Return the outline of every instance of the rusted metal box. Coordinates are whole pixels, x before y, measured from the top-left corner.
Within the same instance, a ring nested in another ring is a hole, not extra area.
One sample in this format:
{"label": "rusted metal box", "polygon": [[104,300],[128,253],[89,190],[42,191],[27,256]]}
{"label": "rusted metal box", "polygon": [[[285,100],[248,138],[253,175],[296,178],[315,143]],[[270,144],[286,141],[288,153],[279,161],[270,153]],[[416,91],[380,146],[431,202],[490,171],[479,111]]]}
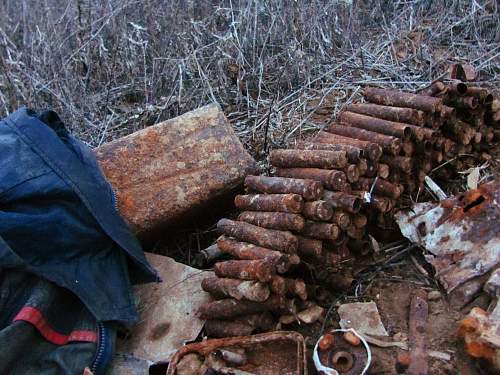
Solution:
{"label": "rusted metal box", "polygon": [[175,354],[170,362],[166,375],[177,375],[177,366],[183,357],[191,353],[195,353],[203,357],[207,357],[211,353],[217,350],[223,349],[228,350],[239,350],[243,349],[248,359],[248,363],[238,368],[238,370],[257,375],[307,375],[307,369],[306,352],[304,338],[298,332],[281,332],[279,331],[249,336],[208,340],[201,342],[187,345],[181,349]]}
{"label": "rusted metal box", "polygon": [[97,158],[105,175],[116,191],[119,211],[137,234],[154,231],[183,217],[194,210],[205,206],[215,199],[229,192],[242,183],[245,176],[256,171],[255,161],[245,150],[219,106],[209,105],[147,128],[102,146],[96,149]]}

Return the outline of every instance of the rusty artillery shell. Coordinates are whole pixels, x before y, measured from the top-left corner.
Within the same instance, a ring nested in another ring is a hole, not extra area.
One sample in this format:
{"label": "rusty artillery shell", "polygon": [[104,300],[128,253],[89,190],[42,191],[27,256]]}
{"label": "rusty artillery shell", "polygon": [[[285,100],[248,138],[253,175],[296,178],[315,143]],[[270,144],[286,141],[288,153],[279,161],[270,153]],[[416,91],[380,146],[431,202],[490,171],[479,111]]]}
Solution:
{"label": "rusty artillery shell", "polygon": [[238,216],[238,220],[242,221],[262,227],[271,229],[297,231],[301,231],[304,227],[304,219],[301,215],[289,213],[281,212],[246,211],[244,211]]}
{"label": "rusty artillery shell", "polygon": [[444,91],[445,91],[446,87],[444,83],[440,81],[435,81],[437,82],[434,82],[428,87],[421,91],[420,90],[420,94],[430,96],[434,96]]}
{"label": "rusty artillery shell", "polygon": [[373,103],[381,104],[390,106],[414,108],[415,109],[427,112],[439,112],[442,105],[442,100],[434,97],[409,93],[391,89],[369,88],[364,89],[362,93],[367,100]]}
{"label": "rusty artillery shell", "polygon": [[287,194],[291,193],[300,195],[307,200],[316,200],[321,198],[324,190],[321,182],[314,180],[278,177],[256,176],[247,176],[245,179],[245,186],[253,190],[270,194]]}
{"label": "rusty artillery shell", "polygon": [[275,268],[271,260],[265,259],[258,260],[232,260],[219,262],[214,265],[214,271],[217,276],[245,280],[254,280],[264,282],[270,281],[275,272]]}
{"label": "rusty artillery shell", "polygon": [[294,254],[286,254],[276,251],[244,242],[240,242],[228,237],[220,236],[217,243],[219,249],[223,252],[229,254],[238,259],[247,260],[270,259],[275,266],[278,273],[283,273],[289,270],[292,265],[296,265],[300,263],[300,258]]}
{"label": "rusty artillery shell", "polygon": [[[412,125],[390,121],[350,112],[342,112],[340,115],[341,122],[349,124],[356,127],[387,135],[404,139],[411,137],[412,133],[411,129]],[[377,143],[375,140],[371,142]]]}
{"label": "rusty artillery shell", "polygon": [[355,239],[361,239],[364,237],[365,233],[365,227],[358,228],[353,225],[352,225],[348,228],[347,228],[346,232],[349,237]]}
{"label": "rusty artillery shell", "polygon": [[397,185],[393,184],[390,182],[379,178],[375,180],[376,179],[365,178],[361,178],[357,183],[353,184],[353,188],[356,190],[372,191],[372,193],[377,194],[391,198],[398,199],[401,193]]}
{"label": "rusty artillery shell", "polygon": [[[343,168],[343,170],[347,178],[348,182],[355,182],[359,179],[360,175],[358,167],[354,164],[350,164],[345,168]],[[346,189],[342,190],[345,191],[345,190]]]}
{"label": "rusty artillery shell", "polygon": [[286,177],[299,178],[310,179],[314,180],[319,181],[327,188],[332,190],[341,191],[345,188],[347,180],[346,175],[342,171],[332,170],[328,170],[313,168],[286,168],[284,169],[278,168],[275,173],[279,176]]}
{"label": "rusty artillery shell", "polygon": [[289,300],[282,296],[272,294],[265,302],[257,302],[251,301],[230,299],[230,298],[209,302],[208,302],[201,306],[198,312],[200,319],[230,319],[239,316],[265,312],[266,311],[277,312],[296,313],[296,307],[293,300]]}
{"label": "rusty artillery shell", "polygon": [[250,325],[245,323],[225,320],[212,319],[206,321],[204,327],[205,332],[208,337],[215,338],[235,337],[240,336],[249,336],[254,332],[255,328]]}
{"label": "rusty artillery shell", "polygon": [[242,300],[237,300],[229,298],[205,303],[200,308],[198,312],[200,319],[230,319],[237,316],[253,314],[268,311],[262,302],[257,302]]}
{"label": "rusty artillery shell", "polygon": [[[395,155],[399,154],[401,147],[401,140],[395,137],[386,135],[375,131],[372,131],[357,127],[344,125],[332,124],[327,129],[328,132],[342,136],[358,139],[375,143],[382,147],[384,151]],[[344,112],[341,116],[341,120],[344,113],[346,117],[351,117],[349,114],[358,115],[351,112]]]}
{"label": "rusty artillery shell", "polygon": [[481,104],[486,105],[491,105],[493,102],[494,98],[492,94],[490,94],[488,90],[484,88],[478,87],[468,87],[467,94],[468,95],[473,96],[478,98]]}
{"label": "rusty artillery shell", "polygon": [[303,208],[303,198],[297,194],[249,194],[245,195],[237,195],[234,200],[235,206],[240,209],[254,211],[271,211],[295,213],[300,213]]}
{"label": "rusty artillery shell", "polygon": [[356,164],[358,168],[359,174],[360,176],[364,176],[366,173],[368,169],[368,163],[366,159],[362,158],[362,160],[361,158],[357,164]]}
{"label": "rusty artillery shell", "polygon": [[377,173],[378,171],[377,175],[383,179],[387,179],[389,177],[390,173],[390,169],[389,165],[382,163],[380,163],[378,164]]}
{"label": "rusty artillery shell", "polygon": [[350,215],[343,211],[339,209],[335,209],[331,221],[337,225],[341,230],[346,230],[351,224],[351,219]]}
{"label": "rusty artillery shell", "polygon": [[378,172],[378,167],[379,163],[373,161],[367,160],[367,169],[364,175],[364,176],[369,177],[376,177]]}
{"label": "rusty artillery shell", "polygon": [[308,168],[334,169],[337,168],[341,169],[347,165],[347,156],[345,151],[306,150],[290,149],[292,150],[272,150],[270,153],[270,162],[273,166],[285,168],[303,167]]}
{"label": "rusty artillery shell", "polygon": [[366,141],[338,135],[322,131],[320,131],[313,140],[316,142],[330,144],[342,144],[357,147],[363,150],[367,158],[371,160],[378,160],[381,154],[382,154],[382,150],[380,146],[372,142]]}
{"label": "rusty artillery shell", "polygon": [[274,293],[279,294],[285,294],[289,296],[297,296],[303,301],[307,300],[307,292],[306,285],[303,280],[299,279],[286,278],[278,276],[275,276],[271,282],[270,288]]}
{"label": "rusty artillery shell", "polygon": [[410,108],[394,107],[369,103],[362,104],[353,104],[345,106],[345,110],[351,112],[370,116],[391,121],[411,124],[421,126],[423,126],[425,122],[425,114],[421,111]]}
{"label": "rusty artillery shell", "polygon": [[413,138],[417,141],[420,142],[425,139],[426,140],[430,140],[434,138],[435,134],[436,134],[434,130],[422,127],[412,126],[411,129]]}
{"label": "rusty artillery shell", "polygon": [[298,247],[298,253],[302,256],[307,256],[312,257],[316,259],[320,259],[323,253],[323,241],[300,236],[297,236],[299,244]]}
{"label": "rusty artillery shell", "polygon": [[311,284],[306,284],[306,290],[308,297],[309,298],[315,300],[319,302],[325,301],[328,297],[328,293],[325,288],[319,285]]}
{"label": "rusty artillery shell", "polygon": [[395,156],[383,155],[381,158],[381,162],[390,166],[390,168],[396,169],[401,171],[404,173],[411,173],[411,170],[413,165],[413,161],[410,157],[400,156]]}
{"label": "rusty artillery shell", "polygon": [[391,211],[393,207],[394,209],[395,203],[391,198],[372,195],[372,200],[371,198],[370,206],[373,207],[379,211],[383,213],[386,213],[390,211]]}
{"label": "rusty artillery shell", "polygon": [[348,291],[352,287],[354,280],[353,278],[345,275],[343,275],[336,273],[328,273],[324,281],[327,284],[336,291],[343,292]]}
{"label": "rusty artillery shell", "polygon": [[326,221],[330,219],[333,214],[333,210],[331,206],[327,202],[319,200],[320,201],[307,202],[304,204],[304,208],[302,213],[304,217],[313,220],[322,221]]}
{"label": "rusty artillery shell", "polygon": [[480,104],[480,102],[478,98],[474,96],[454,96],[450,97],[447,97],[444,101],[445,104],[456,108],[460,108],[473,110],[478,108]]}
{"label": "rusty artillery shell", "polygon": [[360,199],[353,195],[347,194],[340,192],[333,192],[325,190],[325,192],[323,200],[332,205],[332,207],[342,209],[346,211],[351,213],[355,213],[359,212],[362,203]]}
{"label": "rusty artillery shell", "polygon": [[348,246],[351,251],[362,256],[365,256],[372,252],[372,248],[370,242],[367,240],[360,239],[362,240],[351,240],[348,242]]}
{"label": "rusty artillery shell", "polygon": [[405,140],[403,143],[402,148],[403,154],[408,157],[412,156],[414,154],[416,147],[415,148],[415,143],[411,140]]}
{"label": "rusty artillery shell", "polygon": [[321,143],[309,142],[299,141],[296,146],[297,149],[310,150],[316,150],[339,151],[345,151],[349,163],[358,163],[360,159],[364,157],[364,151],[357,147],[341,144],[335,144]]}
{"label": "rusty artillery shell", "polygon": [[255,314],[240,316],[232,319],[236,322],[243,323],[249,325],[253,327],[258,331],[267,331],[272,330],[275,324],[275,320],[270,313],[266,311],[266,312]]}
{"label": "rusty artillery shell", "polygon": [[233,298],[239,300],[243,299],[258,302],[262,302],[268,299],[270,294],[269,287],[265,284],[260,282],[226,278],[210,277],[202,280],[201,286],[203,290],[209,293],[214,297],[219,299],[226,298]]}
{"label": "rusty artillery shell", "polygon": [[466,94],[468,90],[468,85],[462,82],[456,81],[457,82],[452,82],[447,85],[446,87],[448,92],[453,95],[458,95],[462,96]]}
{"label": "rusty artillery shell", "polygon": [[456,114],[456,110],[455,108],[444,105],[443,105],[440,112],[440,117],[444,119],[451,120],[455,118]]}
{"label": "rusty artillery shell", "polygon": [[298,240],[293,234],[287,231],[282,231],[267,229],[243,222],[222,219],[217,223],[217,228],[224,234],[231,237],[260,246],[290,254],[296,254],[298,245]]}
{"label": "rusty artillery shell", "polygon": [[357,228],[362,228],[366,227],[367,223],[368,220],[366,215],[358,213],[359,214],[356,214],[352,215],[352,220],[351,218],[353,225]]}
{"label": "rusty artillery shell", "polygon": [[317,239],[321,239],[334,240],[338,237],[339,233],[339,228],[335,224],[327,223],[321,223],[307,220],[305,224],[304,228],[301,233],[305,236]]}

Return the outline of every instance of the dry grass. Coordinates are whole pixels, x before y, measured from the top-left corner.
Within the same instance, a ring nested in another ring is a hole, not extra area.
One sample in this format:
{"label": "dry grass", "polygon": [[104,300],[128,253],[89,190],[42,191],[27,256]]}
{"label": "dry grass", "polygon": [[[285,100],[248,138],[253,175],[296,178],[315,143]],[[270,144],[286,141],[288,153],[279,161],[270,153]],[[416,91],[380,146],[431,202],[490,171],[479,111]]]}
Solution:
{"label": "dry grass", "polygon": [[59,112],[75,134],[94,147],[102,143],[210,102],[220,103],[241,137],[255,156],[262,158],[270,147],[283,146],[298,136],[319,127],[312,119],[315,108],[325,105],[325,99],[334,112],[358,95],[359,88],[367,84],[416,89],[445,74],[450,61],[468,61],[478,70],[480,80],[498,85],[500,69],[500,26],[498,5],[495,1],[423,0],[418,1],[264,0],[192,0],[146,1],[124,0],[89,1],[49,0],[3,0],[0,10],[0,113],[2,117],[23,104],[37,109],[51,107]]}

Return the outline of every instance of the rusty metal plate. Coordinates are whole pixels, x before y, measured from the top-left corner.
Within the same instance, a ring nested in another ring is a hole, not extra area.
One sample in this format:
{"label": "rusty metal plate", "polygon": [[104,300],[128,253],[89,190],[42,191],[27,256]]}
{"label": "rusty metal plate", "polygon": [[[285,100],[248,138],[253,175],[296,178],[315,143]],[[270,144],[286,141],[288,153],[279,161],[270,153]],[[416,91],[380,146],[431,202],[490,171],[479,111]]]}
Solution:
{"label": "rusty metal plate", "polygon": [[196,353],[202,357],[206,357],[211,353],[218,349],[235,350],[243,349],[248,359],[248,363],[238,367],[238,370],[253,374],[264,375],[307,375],[306,349],[305,348],[304,338],[298,332],[292,332],[278,331],[276,332],[266,333],[250,336],[207,340],[202,342],[190,344],[184,347],[177,352],[171,360],[166,375],[175,375],[179,363],[183,357],[191,353]]}
{"label": "rusty metal plate", "polygon": [[210,295],[201,289],[201,282],[203,278],[214,275],[212,272],[198,270],[176,262],[168,257],[146,253],[147,258],[163,280],[163,283],[140,285],[133,288],[138,302],[139,323],[134,326],[126,340],[118,340],[116,351],[120,353],[132,354],[137,358],[154,362],[165,361],[186,342],[196,339],[205,322],[196,316],[196,311],[206,302],[211,300]]}
{"label": "rusty metal plate", "polygon": [[436,271],[436,276],[448,294],[473,279],[488,274],[500,263],[500,232],[498,228],[500,221],[500,178],[459,196],[444,200],[438,203],[422,203],[414,205],[411,211],[400,212],[396,215],[396,219],[404,236],[427,249],[426,260],[431,263]]}
{"label": "rusty metal plate", "polygon": [[105,175],[117,193],[119,211],[135,232],[140,234],[158,229],[181,218],[194,209],[202,207],[218,197],[227,193],[242,183],[245,176],[256,171],[255,161],[245,150],[219,106],[209,105],[175,118],[147,128],[102,146],[96,149],[97,158]]}

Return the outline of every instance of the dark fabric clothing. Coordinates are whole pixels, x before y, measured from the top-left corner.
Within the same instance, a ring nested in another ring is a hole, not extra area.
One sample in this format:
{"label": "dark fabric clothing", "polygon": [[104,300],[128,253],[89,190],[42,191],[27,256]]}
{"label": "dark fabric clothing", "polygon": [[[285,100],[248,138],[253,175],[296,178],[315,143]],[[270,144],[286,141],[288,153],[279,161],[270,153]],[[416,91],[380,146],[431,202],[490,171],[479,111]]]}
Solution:
{"label": "dark fabric clothing", "polygon": [[29,272],[49,280],[75,294],[98,321],[117,321],[129,323],[137,319],[130,283],[158,281],[157,275],[146,260],[140,245],[116,210],[114,193],[99,168],[96,160],[90,149],[72,137],[54,112],[46,112],[39,116],[24,107],[0,122],[0,268]]}
{"label": "dark fabric clothing", "polygon": [[116,329],[112,323],[98,323],[81,301],[71,292],[35,275],[20,271],[2,269],[0,273],[0,348],[0,374],[30,375],[35,374],[69,374],[83,374],[85,367],[89,367],[96,375],[103,374],[112,359],[112,350]]}

